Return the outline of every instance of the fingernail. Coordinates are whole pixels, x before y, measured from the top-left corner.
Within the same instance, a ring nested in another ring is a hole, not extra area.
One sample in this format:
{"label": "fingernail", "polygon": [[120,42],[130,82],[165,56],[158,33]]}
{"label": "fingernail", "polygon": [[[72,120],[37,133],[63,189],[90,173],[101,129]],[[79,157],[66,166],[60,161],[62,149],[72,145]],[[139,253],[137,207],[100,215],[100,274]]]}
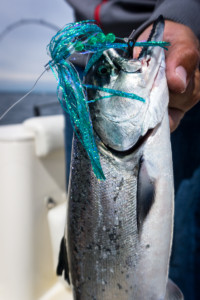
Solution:
{"label": "fingernail", "polygon": [[184,92],[186,90],[187,86],[187,73],[184,67],[180,66],[178,66],[175,70],[176,75],[180,78],[183,83],[184,87],[184,90],[181,92]]}

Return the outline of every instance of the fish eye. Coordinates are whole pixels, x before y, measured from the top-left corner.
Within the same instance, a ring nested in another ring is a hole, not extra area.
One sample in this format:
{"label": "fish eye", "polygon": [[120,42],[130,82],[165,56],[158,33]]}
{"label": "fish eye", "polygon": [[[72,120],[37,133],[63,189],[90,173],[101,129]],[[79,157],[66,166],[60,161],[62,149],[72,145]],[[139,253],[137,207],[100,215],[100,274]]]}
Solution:
{"label": "fish eye", "polygon": [[109,75],[111,70],[110,71],[110,67],[105,65],[100,65],[97,70],[98,74],[105,76],[105,75]]}

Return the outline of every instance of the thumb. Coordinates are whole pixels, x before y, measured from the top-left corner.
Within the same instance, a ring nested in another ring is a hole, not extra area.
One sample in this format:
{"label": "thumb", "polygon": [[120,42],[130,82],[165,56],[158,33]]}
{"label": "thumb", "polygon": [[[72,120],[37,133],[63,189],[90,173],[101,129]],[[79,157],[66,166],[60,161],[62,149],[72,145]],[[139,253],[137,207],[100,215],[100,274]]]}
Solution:
{"label": "thumb", "polygon": [[199,42],[193,32],[187,26],[170,21],[166,21],[166,24],[164,34],[164,40],[168,41],[172,44],[165,53],[166,57],[166,75],[169,89],[173,92],[178,93],[183,93],[186,89],[189,83],[194,76],[195,71],[198,66],[199,60]]}
{"label": "thumb", "polygon": [[198,62],[198,53],[194,47],[194,49],[186,47],[183,46],[185,45],[178,45],[176,44],[170,48],[166,54],[166,73],[168,85],[169,89],[174,92],[181,93],[185,92],[186,89],[191,79],[193,78],[195,70],[196,70]]}

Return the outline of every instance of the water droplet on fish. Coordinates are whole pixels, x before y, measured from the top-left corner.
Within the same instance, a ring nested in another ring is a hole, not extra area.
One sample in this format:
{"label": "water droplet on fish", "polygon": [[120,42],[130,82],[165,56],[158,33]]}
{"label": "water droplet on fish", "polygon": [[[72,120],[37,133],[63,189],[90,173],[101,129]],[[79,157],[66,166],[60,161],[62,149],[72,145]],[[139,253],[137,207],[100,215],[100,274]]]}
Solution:
{"label": "water droplet on fish", "polygon": [[117,227],[119,224],[119,220],[117,216],[116,215],[114,223]]}
{"label": "water droplet on fish", "polygon": [[114,269],[112,268],[110,268],[110,272],[113,273],[114,273]]}
{"label": "water droplet on fish", "polygon": [[102,230],[103,228],[103,231],[106,231],[106,226],[103,226]]}

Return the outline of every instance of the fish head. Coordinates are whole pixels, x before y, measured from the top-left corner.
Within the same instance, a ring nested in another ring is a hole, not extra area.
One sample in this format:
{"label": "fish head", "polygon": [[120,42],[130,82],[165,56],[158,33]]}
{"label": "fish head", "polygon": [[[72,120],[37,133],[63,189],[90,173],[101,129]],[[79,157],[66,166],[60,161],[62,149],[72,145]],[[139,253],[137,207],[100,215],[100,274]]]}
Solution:
{"label": "fish head", "polygon": [[[150,46],[143,49],[137,59],[122,57],[115,49],[105,50],[99,60],[92,66],[85,79],[87,84],[104,88],[104,90],[92,89],[88,90],[88,98],[97,100],[90,104],[90,112],[94,130],[103,142],[104,144],[117,151],[125,151],[130,149],[151,129],[155,128],[161,121],[167,108],[168,100],[168,92],[165,75],[165,63],[164,52],[162,48],[157,46]],[[154,25],[153,33],[151,33],[150,40],[157,41],[162,41],[164,22],[161,20]],[[124,96],[122,92],[134,94],[144,99],[144,102]],[[122,94],[109,94],[106,89],[121,91]]]}

